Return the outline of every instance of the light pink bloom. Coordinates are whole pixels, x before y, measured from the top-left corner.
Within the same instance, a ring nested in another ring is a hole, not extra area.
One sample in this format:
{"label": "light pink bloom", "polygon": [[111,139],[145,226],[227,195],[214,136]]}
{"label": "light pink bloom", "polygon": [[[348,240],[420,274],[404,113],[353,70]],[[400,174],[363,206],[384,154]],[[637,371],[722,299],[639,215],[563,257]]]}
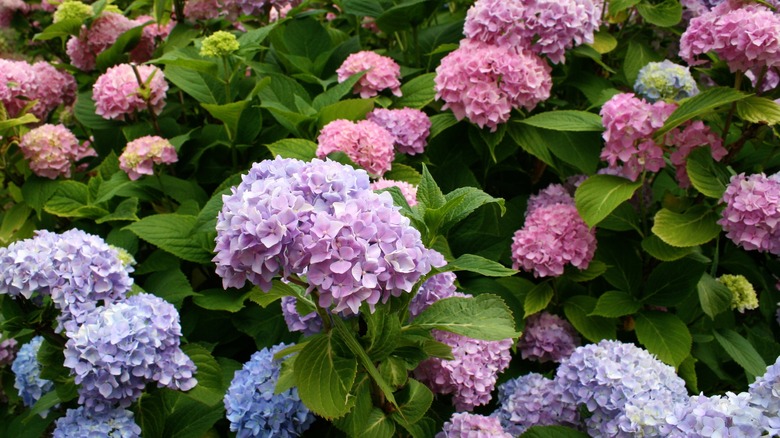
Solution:
{"label": "light pink bloom", "polygon": [[178,161],[178,157],[175,149],[171,143],[166,139],[156,136],[144,136],[130,142],[126,145],[125,149],[119,158],[120,168],[127,173],[131,180],[136,180],[143,175],[153,175],[153,170],[154,164],[170,164]]}
{"label": "light pink bloom", "polygon": [[368,72],[355,84],[354,93],[360,94],[361,98],[367,98],[375,96],[381,91],[388,88],[396,96],[401,96],[400,83],[400,66],[391,58],[380,55],[370,51],[362,51],[349,55],[347,58],[337,70],[338,80],[339,83],[343,82],[353,75],[366,70]]}
{"label": "light pink bloom", "polygon": [[727,233],[727,237],[736,244],[748,250],[753,250],[780,255],[780,173],[768,177],[761,173],[748,176],[742,173],[732,177],[721,200],[726,206],[722,213],[722,217],[718,222]]}
{"label": "light pink bloom", "polygon": [[81,144],[72,132],[62,125],[45,124],[26,133],[21,139],[19,146],[25,158],[29,160],[31,170],[38,176],[55,179],[59,176],[70,177],[72,165],[77,161],[89,156],[97,156],[96,152],[90,147],[88,141]]}
{"label": "light pink bloom", "polygon": [[168,85],[164,78],[163,72],[154,66],[148,65],[136,66],[141,81],[147,88],[149,104],[144,100],[141,87],[131,65],[127,64],[121,64],[110,68],[97,79],[93,87],[93,98],[95,102],[97,114],[107,119],[125,120],[126,116],[132,115],[137,111],[146,111],[150,105],[155,114],[160,114],[165,104],[165,97]]}
{"label": "light pink bloom", "polygon": [[413,206],[417,205],[417,186],[416,186],[404,181],[398,181],[381,178],[371,184],[371,190],[379,190],[391,187],[398,187],[409,206]]}
{"label": "light pink bloom", "polygon": [[356,123],[347,120],[339,119],[331,122],[323,127],[318,138],[317,157],[322,158],[326,157],[329,153],[338,151],[343,152],[354,162],[363,168],[370,174],[380,178],[386,171],[390,170],[394,156],[394,138],[392,134],[377,124],[367,120],[360,121]]}

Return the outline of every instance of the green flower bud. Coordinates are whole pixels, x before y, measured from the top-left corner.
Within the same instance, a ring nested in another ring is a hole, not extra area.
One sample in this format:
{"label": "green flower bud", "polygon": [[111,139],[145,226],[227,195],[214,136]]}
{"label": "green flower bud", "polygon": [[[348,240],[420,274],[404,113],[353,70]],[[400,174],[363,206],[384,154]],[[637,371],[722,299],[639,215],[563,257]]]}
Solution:
{"label": "green flower bud", "polygon": [[238,50],[240,46],[234,34],[224,31],[218,31],[203,40],[200,55],[206,57],[222,57],[230,54]]}
{"label": "green flower bud", "polygon": [[136,261],[132,255],[127,251],[123,248],[112,245],[108,245],[117,252],[117,255],[120,261],[124,265],[125,269],[135,265]]}
{"label": "green flower bud", "polygon": [[732,309],[737,309],[741,314],[747,309],[755,309],[759,305],[756,292],[751,284],[743,275],[727,275],[729,274],[718,277],[718,281],[725,285],[733,294],[731,306]]}
{"label": "green flower bud", "polygon": [[53,22],[56,23],[60,21],[74,19],[80,21],[85,21],[93,16],[93,10],[91,6],[76,0],[68,0],[59,5],[53,15]]}

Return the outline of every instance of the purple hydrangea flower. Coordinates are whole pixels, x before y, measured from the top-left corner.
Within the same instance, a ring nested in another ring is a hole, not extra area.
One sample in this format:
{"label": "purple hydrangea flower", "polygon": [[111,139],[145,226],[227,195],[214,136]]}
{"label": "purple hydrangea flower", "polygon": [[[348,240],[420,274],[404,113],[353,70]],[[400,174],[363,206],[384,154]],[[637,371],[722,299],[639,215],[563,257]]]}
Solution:
{"label": "purple hydrangea flower", "polygon": [[742,173],[732,177],[721,200],[726,206],[722,213],[722,217],[718,222],[726,232],[728,237],[736,244],[748,250],[755,250],[780,256],[780,173],[767,177],[763,173],[746,176]]}
{"label": "purple hydrangea flower", "polygon": [[518,347],[523,359],[535,360],[543,363],[548,361],[559,362],[570,355],[581,343],[580,337],[570,323],[556,315],[544,312],[528,316],[522,337],[518,341]]}
{"label": "purple hydrangea flower", "polygon": [[536,208],[559,204],[575,206],[574,198],[568,188],[561,184],[551,184],[537,194],[529,197],[525,214],[526,217],[533,212]]}
{"label": "purple hydrangea flower", "polygon": [[756,381],[749,386],[750,402],[751,406],[762,411],[765,423],[764,426],[766,431],[772,436],[780,435],[780,357],[776,362],[768,367],[765,374],[757,378]]}
{"label": "purple hydrangea flower", "polygon": [[[0,367],[3,367],[13,362],[16,356],[18,348],[18,343],[15,339],[11,338],[0,341]],[[0,334],[0,338],[2,338],[2,334]]]}
{"label": "purple hydrangea flower", "polygon": [[763,414],[760,409],[750,405],[751,398],[748,393],[735,394],[728,391],[724,396],[706,396],[702,395],[690,397],[689,403],[676,406],[673,414],[666,417],[666,422],[671,426],[671,430],[663,436],[676,438],[708,438],[712,437],[737,438],[757,438],[763,436]]}
{"label": "purple hydrangea flower", "polygon": [[324,158],[332,152],[343,152],[356,164],[360,166],[373,176],[380,177],[391,169],[394,156],[394,145],[395,137],[391,132],[371,120],[364,120],[356,122],[342,119],[337,119],[324,126],[317,138],[318,146],[316,152],[317,158]]}
{"label": "purple hydrangea flower", "polygon": [[428,279],[422,284],[417,293],[410,303],[409,308],[410,315],[412,319],[419,315],[433,303],[442,299],[455,296],[458,297],[467,297],[468,295],[456,292],[456,288],[455,284],[456,276],[453,272],[444,272],[435,275]]}
{"label": "purple hydrangea flower", "polygon": [[255,353],[242,369],[236,372],[224,399],[231,431],[236,431],[239,438],[260,437],[291,437],[301,435],[314,421],[314,416],[301,401],[296,388],[287,389],[279,394],[275,394],[282,361],[273,359],[275,354],[288,346],[280,343],[270,349],[265,348]]}
{"label": "purple hydrangea flower", "polygon": [[426,140],[430,132],[431,122],[428,116],[420,110],[411,108],[395,109],[391,109],[377,108],[366,115],[367,120],[372,121],[390,132],[395,138],[395,147],[398,152],[411,155],[422,154],[427,143]]}
{"label": "purple hydrangea flower", "polygon": [[322,330],[322,319],[316,311],[312,311],[302,316],[297,307],[298,298],[289,296],[281,297],[281,307],[285,322],[290,331],[298,331],[308,336],[313,334],[318,333]]}
{"label": "purple hydrangea flower", "polygon": [[82,406],[76,409],[68,409],[65,416],[58,419],[52,437],[57,438],[90,437],[137,438],[141,437],[141,428],[135,423],[133,412],[123,409],[113,409],[102,412],[91,412]]}
{"label": "purple hydrangea flower", "polygon": [[[45,394],[51,391],[54,387],[53,382],[40,377],[41,369],[37,356],[39,350],[44,340],[42,336],[36,336],[29,342],[21,346],[14,361],[11,366],[11,369],[15,375],[14,386],[19,392],[19,394],[25,406],[31,407]],[[41,413],[44,418],[47,413]]]}
{"label": "purple hydrangea flower", "polygon": [[436,434],[435,438],[512,438],[511,434],[506,432],[496,418],[462,412],[453,414],[449,421],[444,423],[442,431]]}
{"label": "purple hydrangea flower", "polygon": [[354,87],[354,93],[359,94],[361,98],[367,98],[375,96],[381,91],[388,88],[396,96],[401,96],[400,83],[400,67],[392,58],[380,55],[371,51],[361,51],[359,52],[350,54],[336,71],[339,83],[343,82],[353,75],[365,71],[367,72],[358,80]]}
{"label": "purple hydrangea flower", "polygon": [[178,312],[169,302],[150,294],[142,293],[97,309],[88,314],[85,322],[70,334],[64,350],[65,359],[64,364],[75,376],[75,382],[81,385],[79,403],[95,411],[101,411],[114,404],[127,407],[140,396],[147,382],[157,382],[158,386],[185,391],[195,386],[197,382],[193,375],[196,369],[194,363],[180,348],[181,329]]}
{"label": "purple hydrangea flower", "polygon": [[580,420],[577,405],[563,401],[562,389],[556,382],[537,373],[531,373],[508,381],[498,387],[498,398],[499,408],[491,415],[500,419],[502,427],[514,436],[520,436],[530,427],[538,425],[561,425],[577,428]]}
{"label": "purple hydrangea flower", "polygon": [[625,437],[634,436],[633,431],[652,422],[663,423],[663,415],[659,418],[642,418],[643,424],[633,424],[626,411],[628,404],[642,406],[652,401],[662,400],[669,408],[683,402],[688,398],[684,381],[677,376],[673,368],[661,362],[645,350],[639,348],[634,345],[610,340],[604,340],[596,344],[576,348],[572,355],[562,361],[557,371],[555,380],[563,388],[563,401],[584,406],[592,415],[584,421],[591,436],[614,437]]}

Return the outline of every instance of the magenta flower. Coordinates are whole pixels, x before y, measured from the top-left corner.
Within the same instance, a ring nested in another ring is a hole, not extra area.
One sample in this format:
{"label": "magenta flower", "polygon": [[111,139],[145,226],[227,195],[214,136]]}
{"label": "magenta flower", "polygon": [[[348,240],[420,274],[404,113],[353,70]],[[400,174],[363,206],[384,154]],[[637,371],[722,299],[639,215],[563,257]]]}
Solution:
{"label": "magenta flower", "polygon": [[398,152],[413,155],[422,153],[426,145],[426,139],[430,133],[431,123],[427,115],[418,109],[406,108],[393,110],[389,109],[377,108],[367,114],[366,119],[376,123],[391,133],[395,138],[395,146]]}
{"label": "magenta flower", "polygon": [[780,173],[767,177],[763,173],[747,176],[743,173],[732,177],[721,200],[726,206],[722,213],[722,217],[718,222],[726,232],[728,237],[736,244],[748,250],[755,250],[780,256]]}
{"label": "magenta flower", "polygon": [[73,133],[63,125],[45,124],[26,133],[20,141],[19,146],[25,158],[29,160],[31,170],[38,176],[54,179],[60,176],[70,177],[72,165],[77,161],[87,157],[97,155],[88,142],[80,143]]}
{"label": "magenta flower", "polygon": [[178,161],[178,157],[175,149],[171,143],[166,139],[156,136],[145,136],[129,142],[126,146],[125,149],[119,158],[120,168],[127,173],[131,180],[137,180],[142,175],[153,175],[153,168],[154,164],[170,164]]}
{"label": "magenta flower", "polygon": [[[135,112],[144,111],[150,108],[159,115],[165,105],[165,96],[168,89],[168,85],[161,70],[154,66],[148,65],[137,66],[138,78],[130,64],[121,64],[110,68],[97,79],[93,87],[93,98],[96,108],[96,113],[104,118],[109,119],[125,120],[125,116],[132,116]],[[144,86],[139,85],[139,79]]]}
{"label": "magenta flower", "polygon": [[317,157],[324,158],[330,153],[339,151],[344,153],[356,164],[362,167],[373,176],[380,177],[391,168],[394,157],[394,138],[391,133],[374,122],[367,120],[360,121],[355,123],[344,119],[336,119],[323,127],[318,137]]}
{"label": "magenta flower", "polygon": [[388,88],[396,96],[401,96],[400,83],[400,66],[391,58],[374,53],[370,51],[362,51],[349,55],[347,58],[337,70],[338,80],[339,83],[343,82],[353,75],[363,71],[367,71],[365,75],[355,84],[354,93],[360,94],[361,98],[367,98],[375,96],[381,91]]}

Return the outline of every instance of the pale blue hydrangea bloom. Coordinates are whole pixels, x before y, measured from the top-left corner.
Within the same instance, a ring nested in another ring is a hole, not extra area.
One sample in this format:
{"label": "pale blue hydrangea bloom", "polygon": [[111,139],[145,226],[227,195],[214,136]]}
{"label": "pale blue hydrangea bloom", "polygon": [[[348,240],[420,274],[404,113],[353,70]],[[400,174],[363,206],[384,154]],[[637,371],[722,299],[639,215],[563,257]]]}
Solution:
{"label": "pale blue hydrangea bloom", "polygon": [[677,406],[673,415],[667,416],[667,422],[674,428],[665,435],[674,438],[709,438],[713,437],[730,438],[757,438],[763,435],[764,416],[761,410],[750,405],[750,394],[745,392],[738,394],[729,392],[722,396],[691,396],[689,404]]}
{"label": "pale blue hydrangea bloom", "polygon": [[749,386],[749,393],[751,396],[750,405],[763,411],[765,422],[765,429],[772,436],[780,435],[780,357],[774,364],[768,367],[766,373]]}
{"label": "pale blue hydrangea bloom", "polygon": [[276,353],[288,346],[280,343],[270,349],[265,348],[253,354],[250,360],[235,374],[224,400],[231,431],[237,432],[237,438],[262,437],[280,437],[284,438],[298,436],[308,429],[314,420],[314,416],[299,398],[297,388],[292,388],[278,394],[274,394],[282,362],[273,358]]}
{"label": "pale blue hydrangea bloom", "polygon": [[23,345],[19,350],[11,368],[15,376],[14,386],[18,389],[20,396],[25,406],[30,407],[34,405],[43,395],[49,392],[53,389],[53,382],[40,378],[41,368],[37,356],[39,350],[44,340],[42,336],[36,336],[29,342]]}
{"label": "pale blue hydrangea bloom", "polygon": [[58,419],[52,437],[53,438],[140,438],[141,428],[135,423],[133,412],[123,409],[113,409],[102,412],[92,412],[82,407],[75,409],[68,409],[65,416]]}
{"label": "pale blue hydrangea bloom", "polygon": [[635,92],[646,99],[647,101],[654,102],[658,100],[678,100],[696,95],[699,91],[696,83],[687,67],[676,64],[668,60],[661,62],[652,62],[643,67],[639,72],[634,87]]}

